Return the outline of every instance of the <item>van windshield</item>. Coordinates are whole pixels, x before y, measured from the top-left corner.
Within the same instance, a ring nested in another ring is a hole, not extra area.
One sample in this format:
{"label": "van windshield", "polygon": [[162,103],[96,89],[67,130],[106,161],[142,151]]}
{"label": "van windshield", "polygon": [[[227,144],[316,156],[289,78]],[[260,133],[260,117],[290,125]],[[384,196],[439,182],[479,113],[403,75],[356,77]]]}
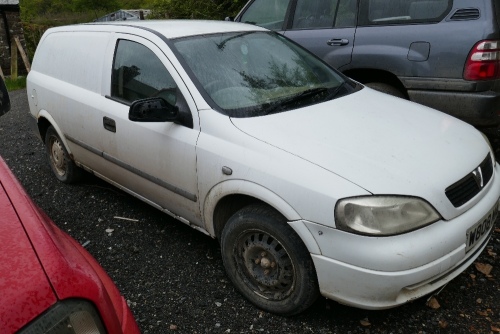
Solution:
{"label": "van windshield", "polygon": [[189,37],[175,40],[174,45],[191,70],[198,87],[215,109],[231,117],[255,117],[294,109],[322,102],[353,91],[354,84],[307,51],[278,34],[267,32],[246,31]]}

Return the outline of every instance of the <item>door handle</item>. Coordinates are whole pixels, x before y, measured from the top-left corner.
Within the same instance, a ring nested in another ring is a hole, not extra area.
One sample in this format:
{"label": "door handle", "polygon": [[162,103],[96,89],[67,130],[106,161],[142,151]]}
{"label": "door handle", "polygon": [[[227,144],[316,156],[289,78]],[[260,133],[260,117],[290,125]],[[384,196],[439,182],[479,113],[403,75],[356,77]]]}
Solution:
{"label": "door handle", "polygon": [[103,117],[103,125],[106,130],[116,133],[116,124],[114,120],[110,118],[106,117]]}
{"label": "door handle", "polygon": [[340,46],[347,45],[349,44],[349,40],[344,38],[340,39],[332,39],[327,41],[327,45],[332,46]]}

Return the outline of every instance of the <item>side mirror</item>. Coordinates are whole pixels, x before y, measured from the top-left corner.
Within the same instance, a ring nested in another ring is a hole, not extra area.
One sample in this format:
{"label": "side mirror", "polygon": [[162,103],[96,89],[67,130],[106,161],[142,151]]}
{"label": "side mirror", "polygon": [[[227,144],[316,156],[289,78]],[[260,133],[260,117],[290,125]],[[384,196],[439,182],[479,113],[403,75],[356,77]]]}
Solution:
{"label": "side mirror", "polygon": [[174,122],[178,121],[179,117],[179,113],[178,108],[167,103],[164,99],[157,97],[153,98],[149,98],[135,101],[130,107],[129,112],[129,120],[137,122]]}
{"label": "side mirror", "polygon": [[225,17],[225,21],[234,21],[234,17]]}
{"label": "side mirror", "polygon": [[10,99],[4,80],[0,78],[0,116],[1,116],[8,112],[11,108]]}

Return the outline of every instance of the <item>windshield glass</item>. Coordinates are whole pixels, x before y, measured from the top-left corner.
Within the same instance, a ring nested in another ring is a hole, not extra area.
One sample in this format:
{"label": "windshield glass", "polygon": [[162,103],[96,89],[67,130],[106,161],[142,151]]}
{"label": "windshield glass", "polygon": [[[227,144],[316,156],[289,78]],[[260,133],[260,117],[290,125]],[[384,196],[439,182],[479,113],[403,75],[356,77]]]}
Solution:
{"label": "windshield glass", "polygon": [[317,58],[280,35],[269,32],[258,32],[252,31],[188,37],[174,41],[175,46],[193,73],[203,94],[212,100],[214,108],[232,117],[252,117],[285,111],[321,102],[352,91],[352,84],[346,86],[344,78]]}

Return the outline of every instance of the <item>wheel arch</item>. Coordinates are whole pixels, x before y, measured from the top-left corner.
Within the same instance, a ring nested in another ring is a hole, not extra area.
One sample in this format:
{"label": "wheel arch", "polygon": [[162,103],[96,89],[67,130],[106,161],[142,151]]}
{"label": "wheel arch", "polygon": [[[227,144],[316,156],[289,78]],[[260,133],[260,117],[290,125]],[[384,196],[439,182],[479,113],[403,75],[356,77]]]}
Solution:
{"label": "wheel arch", "polygon": [[314,262],[311,256],[300,237],[294,232],[292,227],[284,222],[281,214],[272,208],[258,204],[245,207],[240,213],[232,216],[229,220],[229,225],[223,230],[221,240],[221,252],[223,263],[229,278],[240,292],[253,303],[259,307],[269,312],[290,316],[301,312],[309,307],[319,295],[318,279]]}
{"label": "wheel arch", "polygon": [[379,82],[387,84],[395,87],[404,94],[407,99],[409,98],[406,88],[399,78],[391,72],[383,70],[375,69],[357,68],[355,69],[350,69],[342,72],[347,76],[363,84],[374,82]]}
{"label": "wheel arch", "polygon": [[251,204],[261,203],[270,207],[277,211],[289,221],[297,220],[301,219],[300,215],[280,196],[268,189],[255,183],[242,180],[228,180],[218,184],[211,189],[204,200],[204,215],[206,230],[213,236],[220,240],[221,233],[228,219],[236,212],[242,208]]}
{"label": "wheel arch", "polygon": [[45,110],[41,110],[37,117],[37,124],[39,133],[43,142],[45,142],[45,138],[47,130],[51,125],[57,133],[64,145],[67,151],[71,158],[73,158],[73,156],[65,137],[62,131],[57,124],[51,115]]}

